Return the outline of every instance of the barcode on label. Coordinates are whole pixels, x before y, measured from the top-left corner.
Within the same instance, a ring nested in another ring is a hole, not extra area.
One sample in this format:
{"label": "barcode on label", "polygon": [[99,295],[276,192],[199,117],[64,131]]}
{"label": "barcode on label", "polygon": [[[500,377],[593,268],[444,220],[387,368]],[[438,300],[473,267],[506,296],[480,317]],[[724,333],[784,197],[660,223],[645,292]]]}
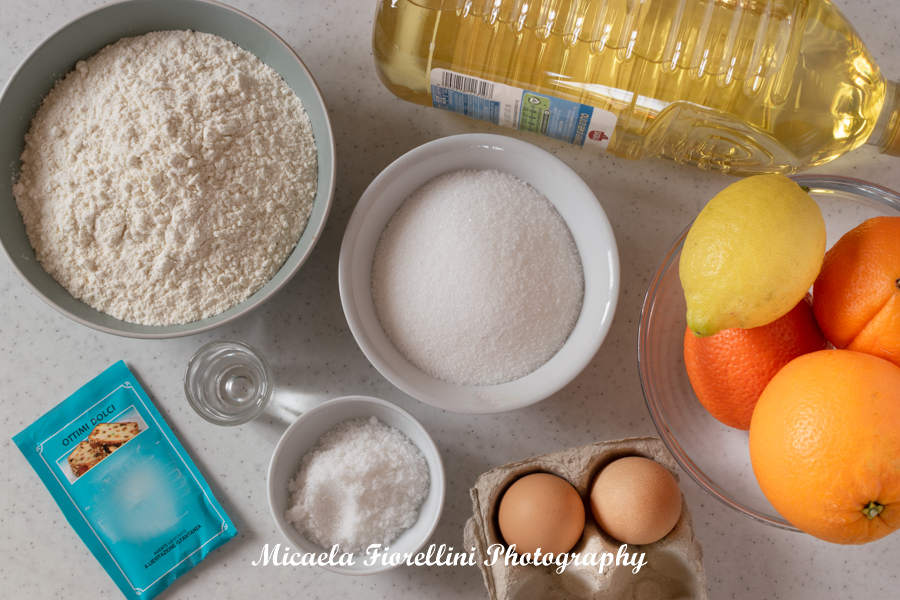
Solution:
{"label": "barcode on label", "polygon": [[489,99],[493,99],[494,84],[490,82],[445,71],[442,75],[442,86],[453,90],[478,96],[482,98]]}

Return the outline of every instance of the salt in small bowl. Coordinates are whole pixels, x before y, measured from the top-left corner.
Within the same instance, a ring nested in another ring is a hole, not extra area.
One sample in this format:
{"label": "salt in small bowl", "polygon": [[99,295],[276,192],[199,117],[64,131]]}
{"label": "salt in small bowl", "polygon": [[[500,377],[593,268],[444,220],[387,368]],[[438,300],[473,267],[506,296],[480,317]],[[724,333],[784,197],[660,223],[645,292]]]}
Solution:
{"label": "salt in small bowl", "polygon": [[[267,483],[269,506],[278,529],[287,541],[292,553],[312,553],[318,557],[332,550],[315,545],[299,532],[285,517],[290,501],[288,485],[299,469],[302,457],[311,450],[322,436],[341,422],[352,419],[365,419],[374,416],[381,422],[400,431],[422,452],[429,470],[430,481],[428,494],[418,510],[418,518],[412,526],[404,531],[390,544],[388,554],[415,555],[430,540],[440,519],[445,497],[445,474],[439,450],[426,430],[410,413],[387,401],[366,396],[347,396],[328,401],[303,414],[288,427],[276,446],[269,466]],[[372,562],[371,555],[355,554],[352,565],[337,565],[318,560],[317,565],[332,572],[349,575],[366,575],[386,571],[399,565],[384,564],[380,557]],[[332,562],[338,562],[339,553]]]}

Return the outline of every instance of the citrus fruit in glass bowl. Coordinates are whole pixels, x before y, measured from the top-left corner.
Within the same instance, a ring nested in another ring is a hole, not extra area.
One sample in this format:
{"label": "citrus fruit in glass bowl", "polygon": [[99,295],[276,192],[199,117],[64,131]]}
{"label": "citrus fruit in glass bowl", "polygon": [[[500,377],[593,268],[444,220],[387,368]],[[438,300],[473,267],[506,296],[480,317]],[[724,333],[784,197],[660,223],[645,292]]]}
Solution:
{"label": "citrus fruit in glass bowl", "polygon": [[900,366],[900,217],[881,217],[868,220],[844,235],[826,254],[822,269],[814,284],[814,291],[818,299],[815,309],[816,318],[831,343],[836,347],[873,354]]}
{"label": "citrus fruit in glass bowl", "polygon": [[896,462],[900,451],[900,367],[877,356],[849,350],[831,349],[805,354],[785,366],[771,381],[761,396],[754,412],[750,429],[749,448],[754,471],[763,492],[781,514],[802,531],[825,541],[842,544],[863,544],[877,540],[900,528],[900,465]]}
{"label": "citrus fruit in glass bowl", "polygon": [[826,348],[827,342],[814,318],[811,297],[808,293],[797,305],[786,314],[772,322],[758,327],[725,329],[712,336],[702,337],[695,335],[688,326],[685,330],[684,343],[685,366],[694,391],[702,405],[720,421],[731,427],[744,430],[749,430],[754,407],[767,384],[785,365],[798,356]]}
{"label": "citrus fruit in glass bowl", "polygon": [[[684,359],[684,337],[686,325],[686,304],[679,277],[679,260],[689,224],[662,258],[651,280],[642,308],[638,337],[638,361],[642,387],[649,411],[662,439],[684,471],[711,495],[746,516],[775,527],[798,531],[777,512],[763,494],[752,470],[748,445],[748,432],[726,426],[709,414],[696,397],[686,371]],[[800,185],[810,188],[810,194],[820,207],[825,218],[827,237],[826,248],[831,248],[842,235],[868,219],[879,216],[900,216],[900,194],[872,183],[838,176],[798,175],[791,178]]]}

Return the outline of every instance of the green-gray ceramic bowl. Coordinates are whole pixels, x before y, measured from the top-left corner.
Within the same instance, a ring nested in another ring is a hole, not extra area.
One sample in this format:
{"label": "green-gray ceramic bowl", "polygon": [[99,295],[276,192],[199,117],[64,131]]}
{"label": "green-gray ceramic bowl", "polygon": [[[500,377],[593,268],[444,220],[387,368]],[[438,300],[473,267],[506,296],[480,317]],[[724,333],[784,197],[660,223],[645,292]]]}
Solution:
{"label": "green-gray ceramic bowl", "polygon": [[[9,80],[0,98],[0,123],[4,124],[0,144],[0,244],[14,269],[35,294],[56,310],[77,322],[104,332],[135,338],[166,338],[190,335],[211,329],[233,320],[258,306],[284,286],[298,271],[312,251],[324,228],[333,197],[335,182],[335,149],[330,120],[321,93],[312,76],[294,50],[271,30],[248,15],[222,4],[206,0],[132,0],[105,5],[77,18],[50,35],[22,63]],[[11,182],[17,181],[25,135],[42,100],[57,81],[74,68],[77,61],[88,58],[118,39],[162,30],[190,30],[218,35],[252,53],[278,73],[300,98],[310,118],[318,152],[318,191],[308,224],[291,255],[271,280],[248,298],[223,313],[191,323],[169,326],[150,326],[126,322],[100,312],[73,297],[43,269],[36,259],[13,195]]]}

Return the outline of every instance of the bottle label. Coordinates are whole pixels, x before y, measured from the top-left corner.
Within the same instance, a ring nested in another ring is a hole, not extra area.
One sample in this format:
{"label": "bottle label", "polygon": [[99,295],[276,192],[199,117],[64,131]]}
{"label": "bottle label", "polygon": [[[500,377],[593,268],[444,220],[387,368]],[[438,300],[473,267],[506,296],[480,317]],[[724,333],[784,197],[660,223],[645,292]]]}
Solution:
{"label": "bottle label", "polygon": [[475,77],[464,75],[447,69],[432,69],[430,78],[433,106],[472,118],[529,132],[536,133],[573,144],[606,150],[617,120],[614,113],[594,107]]}

